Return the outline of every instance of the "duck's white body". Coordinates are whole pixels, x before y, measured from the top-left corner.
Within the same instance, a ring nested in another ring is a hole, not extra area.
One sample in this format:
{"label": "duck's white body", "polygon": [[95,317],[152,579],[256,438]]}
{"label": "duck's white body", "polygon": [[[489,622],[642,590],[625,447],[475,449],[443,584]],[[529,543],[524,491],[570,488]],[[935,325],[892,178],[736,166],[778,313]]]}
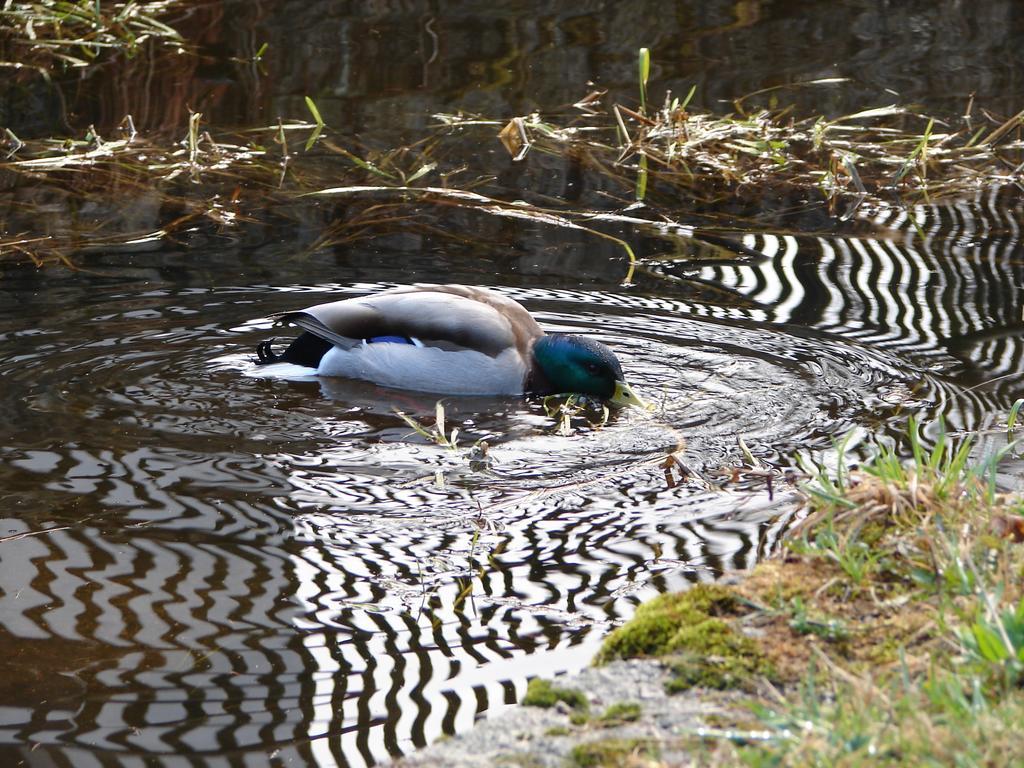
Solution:
{"label": "duck's white body", "polygon": [[[311,368],[287,369],[292,374],[356,378],[391,387],[419,391],[466,395],[519,395],[527,392],[535,368],[532,356],[533,344],[545,333],[521,304],[487,289],[454,285],[444,286],[425,285],[394,289],[371,295],[322,304],[280,316],[279,322],[295,324],[330,346]],[[281,356],[261,352],[261,361],[276,360],[296,361],[290,350]],[[380,338],[396,338],[393,343]]]}
{"label": "duck's white body", "polygon": [[528,368],[516,349],[510,348],[494,356],[470,349],[448,350],[433,346],[384,342],[364,343],[345,348],[334,346],[325,354],[316,370],[318,376],[356,378],[395,388],[460,395],[523,395]]}

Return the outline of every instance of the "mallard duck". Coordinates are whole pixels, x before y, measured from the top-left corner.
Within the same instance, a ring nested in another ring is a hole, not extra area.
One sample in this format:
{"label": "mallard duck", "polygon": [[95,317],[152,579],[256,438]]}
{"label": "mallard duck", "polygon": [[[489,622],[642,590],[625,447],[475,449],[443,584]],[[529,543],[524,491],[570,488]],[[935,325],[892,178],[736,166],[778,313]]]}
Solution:
{"label": "mallard duck", "polygon": [[276,324],[292,324],[304,330],[281,355],[274,353],[268,340],[256,348],[260,364],[286,362],[314,369],[318,376],[338,376],[368,380],[387,387],[438,393],[469,395],[501,395],[578,393],[593,396],[617,405],[645,405],[626,382],[618,358],[604,345],[586,337],[558,333],[547,334],[520,303],[487,289],[455,285],[421,285],[387,290],[371,295],[332,302],[278,315]]}

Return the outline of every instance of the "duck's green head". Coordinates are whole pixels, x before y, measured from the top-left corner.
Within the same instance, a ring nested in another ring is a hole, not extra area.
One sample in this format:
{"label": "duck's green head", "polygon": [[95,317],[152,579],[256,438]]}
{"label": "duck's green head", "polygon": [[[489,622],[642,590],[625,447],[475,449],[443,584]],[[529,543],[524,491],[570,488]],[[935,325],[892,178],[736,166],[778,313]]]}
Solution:
{"label": "duck's green head", "polygon": [[646,408],[646,404],[637,396],[625,381],[620,363],[612,351],[604,345],[586,337],[563,334],[548,334],[537,340],[534,346],[533,353],[537,363],[547,380],[553,393],[574,393],[590,395],[620,406],[633,405]]}

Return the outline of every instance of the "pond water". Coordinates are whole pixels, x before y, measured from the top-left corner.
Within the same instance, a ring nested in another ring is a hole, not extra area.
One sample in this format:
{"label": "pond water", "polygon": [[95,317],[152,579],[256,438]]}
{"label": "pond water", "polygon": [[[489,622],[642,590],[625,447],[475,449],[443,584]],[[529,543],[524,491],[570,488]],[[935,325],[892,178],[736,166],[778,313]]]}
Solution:
{"label": "pond water", "polygon": [[[891,438],[912,414],[953,431],[992,429],[1022,393],[1024,259],[1020,248],[1021,190],[982,189],[967,200],[904,207],[865,206],[841,229],[805,200],[767,200],[757,231],[701,246],[684,231],[653,224],[620,225],[643,262],[630,285],[622,248],[579,231],[434,207],[368,240],[307,252],[339,210],[308,201],[290,217],[239,230],[197,227],[161,242],[83,252],[72,271],[0,259],[0,761],[13,765],[369,765],[410,751],[517,701],[531,676],[577,669],[588,662],[606,632],[652,595],[752,564],[774,548],[797,511],[784,474],[801,454],[827,454],[837,439]],[[857,73],[857,82],[811,109],[844,110],[879,104],[886,86],[954,115],[972,90],[992,108],[1018,109],[1007,94],[1021,72],[1018,5],[993,2],[939,16],[928,3],[842,2],[836,4],[681,2],[666,19],[662,4],[578,3],[572,13],[524,14],[517,3],[212,3],[192,5],[183,22],[202,32],[202,55],[145,74],[149,56],[60,85],[66,120],[108,128],[130,111],[142,129],[179,125],[190,104],[218,125],[239,127],[301,112],[302,96],[313,92],[329,126],[379,147],[417,138],[436,111],[471,110],[506,116],[579,98],[589,80],[624,91],[633,88],[636,47],[652,46],[662,82],[683,92],[695,81],[706,105],[779,82]],[[255,343],[283,332],[270,326],[273,313],[409,282],[457,282],[492,287],[524,303],[547,329],[588,333],[611,345],[655,412],[620,411],[601,426],[577,416],[566,435],[538,401],[507,398],[443,398],[446,423],[460,429],[459,446],[449,450],[413,433],[396,410],[432,426],[437,398],[347,381],[293,382],[253,377]],[[600,181],[565,158],[536,156],[514,165],[491,134],[460,146],[467,162],[494,172],[489,194],[544,196],[599,210],[620,210]],[[46,222],[80,232],[114,214],[156,230],[179,212],[164,200],[111,189],[109,208],[81,206],[65,191],[8,173],[2,191],[8,230],[33,226],[24,201],[46,197]],[[17,112],[20,131],[56,132],[46,110]],[[57,92],[27,84],[19,103],[47,104]],[[236,62],[270,40],[265,72]],[[894,30],[930,41],[930,47],[882,44]],[[731,477],[746,448],[761,465]],[[934,51],[957,45],[959,67]],[[663,466],[674,452],[691,474]]]}

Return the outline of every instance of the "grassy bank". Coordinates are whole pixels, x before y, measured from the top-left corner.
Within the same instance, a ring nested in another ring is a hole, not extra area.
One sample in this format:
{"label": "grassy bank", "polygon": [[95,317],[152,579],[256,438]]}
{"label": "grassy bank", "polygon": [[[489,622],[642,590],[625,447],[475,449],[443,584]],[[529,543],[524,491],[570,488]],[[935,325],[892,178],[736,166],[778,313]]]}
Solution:
{"label": "grassy bank", "polygon": [[[926,451],[911,422],[905,462],[894,449],[879,448],[872,459],[856,469],[820,474],[807,486],[810,515],[779,558],[763,563],[732,585],[699,585],[684,593],[664,595],[642,606],[634,618],[609,636],[597,661],[655,656],[672,671],[669,690],[703,689],[732,713],[680,737],[686,750],[708,765],[1024,765],[1024,746],[1016,736],[1024,709],[1024,592],[1021,577],[1024,570],[1024,501],[995,491],[994,475],[999,456],[972,462],[970,441],[945,439]],[[644,765],[657,765],[655,745],[648,745]],[[594,765],[629,765],[622,755]]]}

